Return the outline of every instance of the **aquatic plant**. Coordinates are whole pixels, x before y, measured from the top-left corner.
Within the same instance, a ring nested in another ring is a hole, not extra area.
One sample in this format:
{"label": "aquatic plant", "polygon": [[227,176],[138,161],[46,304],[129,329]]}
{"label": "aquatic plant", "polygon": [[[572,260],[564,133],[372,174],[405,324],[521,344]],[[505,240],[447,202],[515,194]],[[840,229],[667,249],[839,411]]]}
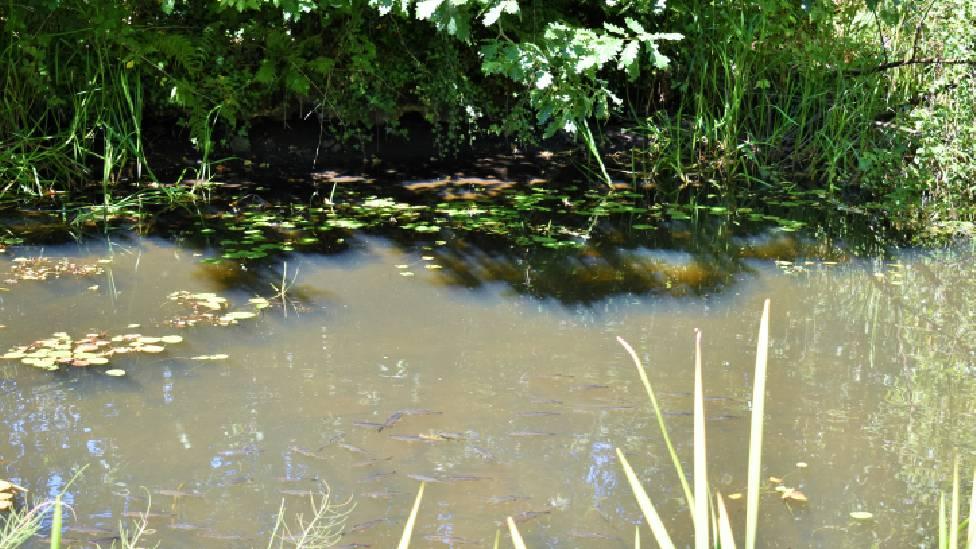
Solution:
{"label": "aquatic plant", "polygon": [[331,502],[331,491],[326,486],[316,499],[315,495],[309,495],[312,516],[307,519],[301,514],[296,515],[294,528],[290,527],[286,519],[285,501],[282,500],[273,530],[269,537],[268,549],[291,547],[298,549],[317,549],[334,546],[341,540],[345,526],[346,520],[355,507],[351,499],[341,503]]}
{"label": "aquatic plant", "polygon": [[[678,456],[671,443],[662,413],[643,365],[633,348],[622,338],[617,338],[633,360],[656,417],[670,456],[682,486],[686,502],[691,510],[695,547],[701,549],[712,547],[735,547],[732,530],[721,493],[716,493],[714,502],[710,501],[706,467],[706,447],[704,401],[701,355],[701,332],[695,336],[694,399],[694,490],[690,488]],[[757,343],[756,368],[752,406],[752,430],[750,439],[747,490],[747,512],[743,547],[750,549],[755,546],[760,488],[760,472],[769,322],[769,300],[765,301]],[[675,545],[648,495],[622,451],[618,448],[617,455],[634,495],[655,539],[661,547],[672,549]]]}

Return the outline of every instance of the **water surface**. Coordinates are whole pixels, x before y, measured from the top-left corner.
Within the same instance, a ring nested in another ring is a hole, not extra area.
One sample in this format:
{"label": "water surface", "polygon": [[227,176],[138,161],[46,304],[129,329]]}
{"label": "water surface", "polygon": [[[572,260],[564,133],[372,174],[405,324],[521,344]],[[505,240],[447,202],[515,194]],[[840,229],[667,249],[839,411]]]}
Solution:
{"label": "water surface", "polygon": [[[309,512],[308,494],[330,488],[334,501],[353,501],[341,545],[394,547],[421,479],[428,482],[414,537],[416,547],[490,546],[505,516],[516,516],[531,547],[630,547],[641,516],[615,458],[614,447],[625,450],[674,533],[687,536],[690,522],[675,475],[632,362],[614,338],[625,337],[645,360],[681,457],[690,471],[693,331],[703,332],[710,483],[725,495],[744,491],[755,338],[763,299],[772,298],[771,345],[763,473],[805,493],[808,503],[784,501],[771,481],[761,503],[761,547],[919,546],[932,538],[938,490],[947,488],[954,447],[963,455],[964,472],[972,467],[972,261],[968,252],[899,254],[890,259],[776,263],[765,253],[742,254],[724,268],[688,252],[640,248],[557,260],[483,251],[461,240],[411,245],[380,237],[357,236],[333,255],[290,253],[273,262],[205,264],[200,249],[172,240],[131,237],[83,240],[81,244],[13,247],[0,260],[0,273],[15,267],[14,257],[46,257],[102,266],[100,274],[8,282],[0,298],[0,350],[50,337],[52,333],[182,335],[183,341],[157,354],[138,353],[112,358],[125,377],[105,376],[106,366],[66,367],[54,373],[6,360],[0,375],[0,475],[24,485],[35,497],[54,496],[83,465],[88,467],[67,491],[72,510],[65,538],[104,545],[135,513],[151,510],[149,542],[166,547],[264,547],[283,499],[289,516]],[[167,296],[176,291],[216,292],[237,309],[259,294],[274,306],[234,325],[175,327],[169,322],[184,312]],[[729,501],[734,522],[744,521],[743,499]],[[750,242],[751,250],[766,249],[782,235]],[[874,520],[853,521],[853,511],[870,511]],[[226,360],[191,359],[225,353]]]}

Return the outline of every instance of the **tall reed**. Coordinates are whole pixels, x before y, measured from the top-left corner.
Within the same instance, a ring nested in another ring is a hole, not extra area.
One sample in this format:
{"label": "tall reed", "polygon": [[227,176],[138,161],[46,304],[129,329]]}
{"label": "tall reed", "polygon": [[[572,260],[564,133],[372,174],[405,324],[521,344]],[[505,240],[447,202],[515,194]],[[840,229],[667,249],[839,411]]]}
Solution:
{"label": "tall reed", "polygon": [[[707,460],[701,344],[702,333],[696,330],[694,380],[694,496],[685,493],[685,500],[692,512],[692,522],[695,548],[699,549],[735,547],[732,527],[721,494],[716,492],[714,502],[710,500],[706,466]],[[756,541],[755,537],[758,514],[763,421],[769,333],[769,299],[764,302],[757,344],[747,485],[748,493],[744,548],[754,549]],[[676,546],[649,497],[622,451],[617,447],[617,455],[638,504],[659,546],[666,549]],[[642,363],[633,348],[619,336],[618,341],[632,358],[645,388],[665,440],[669,441],[662,414]],[[687,485],[676,453],[668,441],[668,450],[683,485]]]}

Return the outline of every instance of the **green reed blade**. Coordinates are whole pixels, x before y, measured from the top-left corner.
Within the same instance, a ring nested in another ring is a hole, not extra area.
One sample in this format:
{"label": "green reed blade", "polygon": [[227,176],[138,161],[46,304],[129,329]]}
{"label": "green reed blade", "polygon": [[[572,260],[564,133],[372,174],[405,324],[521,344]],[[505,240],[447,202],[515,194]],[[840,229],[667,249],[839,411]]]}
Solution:
{"label": "green reed blade", "polygon": [[693,519],[695,534],[695,549],[709,549],[709,523],[706,447],[701,350],[701,331],[696,329],[695,336],[694,406],[694,508]]}
{"label": "green reed blade", "polygon": [[526,549],[526,546],[520,534],[512,517],[507,517],[507,522],[512,539],[513,545],[516,549]]}
{"label": "green reed blade", "polygon": [[631,357],[636,367],[642,383],[648,395],[661,432],[673,464],[677,473],[687,502],[690,508],[694,509],[694,498],[681,464],[667,431],[663,413],[659,405],[645,370],[638,356],[635,351],[623,338],[618,336],[616,339],[621,344]]}
{"label": "green reed blade", "polygon": [[425,483],[421,482],[413,507],[403,531],[402,537],[398,546],[398,549],[408,549],[412,532],[423,495]]}
{"label": "green reed blade", "polygon": [[764,416],[765,391],[768,353],[770,300],[766,298],[764,302],[756,350],[756,360],[752,404],[752,413],[747,482],[747,510],[745,544],[745,549],[754,549],[756,542],[756,532],[758,516]]}
{"label": "green reed blade", "polygon": [[941,491],[940,495],[938,523],[938,549],[947,549],[946,513],[945,493]]}
{"label": "green reed blade", "polygon": [[949,546],[950,549],[958,549],[959,518],[960,504],[959,459],[957,454],[954,458],[953,471],[952,497],[950,515]]}
{"label": "green reed blade", "polygon": [[668,533],[647,494],[629,463],[620,449],[616,448],[616,453],[640,508],[651,529],[652,534],[662,549],[674,549],[675,547]]}
{"label": "green reed blade", "polygon": [[967,549],[976,549],[976,471],[974,471],[973,478],[973,483],[971,491],[968,523],[967,532]]}
{"label": "green reed blade", "polygon": [[59,495],[55,498],[52,522],[51,526],[50,545],[50,549],[60,549],[61,545],[62,515],[62,503],[61,496]]}
{"label": "green reed blade", "polygon": [[720,549],[735,549],[735,543],[730,520],[721,494],[716,494],[718,513],[719,514],[718,521],[718,536]]}

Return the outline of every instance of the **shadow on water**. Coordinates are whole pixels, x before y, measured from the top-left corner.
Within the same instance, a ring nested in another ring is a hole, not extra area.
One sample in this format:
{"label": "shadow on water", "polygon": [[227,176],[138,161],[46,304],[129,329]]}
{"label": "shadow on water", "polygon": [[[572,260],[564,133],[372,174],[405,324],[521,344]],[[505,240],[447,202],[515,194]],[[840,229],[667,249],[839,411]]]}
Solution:
{"label": "shadow on water", "polygon": [[864,214],[838,210],[819,197],[763,198],[762,214],[754,208],[648,204],[645,193],[625,189],[609,193],[582,190],[574,186],[556,189],[489,178],[447,178],[379,184],[360,176],[330,174],[316,186],[290,188],[285,197],[272,197],[265,188],[236,183],[197,193],[202,199],[188,200],[185,194],[166,202],[123,198],[113,208],[76,206],[59,196],[50,205],[27,210],[9,206],[1,215],[11,241],[41,246],[105,235],[124,240],[130,234],[161,236],[196,251],[211,268],[206,271],[222,288],[265,289],[281,274],[257,265],[283,265],[292,252],[351,258],[367,247],[362,236],[382,236],[403,250],[416,252],[431,262],[423,267],[438,270],[442,285],[472,288],[501,283],[516,293],[570,303],[593,303],[609,296],[627,294],[707,295],[724,291],[739,275],[749,275],[749,259],[797,260],[802,259],[840,260],[860,255],[882,255],[895,240]]}

